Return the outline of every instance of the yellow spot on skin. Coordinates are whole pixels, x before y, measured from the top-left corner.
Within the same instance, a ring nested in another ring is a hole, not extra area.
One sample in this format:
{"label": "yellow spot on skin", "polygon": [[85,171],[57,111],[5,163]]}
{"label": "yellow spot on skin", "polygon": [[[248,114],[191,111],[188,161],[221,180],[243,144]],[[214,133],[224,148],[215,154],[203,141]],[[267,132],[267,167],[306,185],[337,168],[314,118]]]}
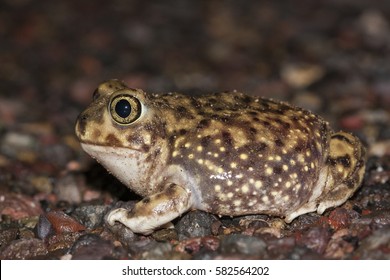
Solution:
{"label": "yellow spot on skin", "polygon": [[252,171],[251,172],[254,170],[251,166],[250,168],[249,166],[248,171]]}
{"label": "yellow spot on skin", "polygon": [[252,178],[250,178],[249,181],[252,185],[253,184],[255,183],[255,180]]}
{"label": "yellow spot on skin", "polygon": [[189,159],[193,159],[194,157],[194,155],[193,154],[189,154],[188,157]]}
{"label": "yellow spot on skin", "polygon": [[220,151],[223,152],[226,150],[225,147],[220,147]]}
{"label": "yellow spot on skin", "polygon": [[277,191],[273,191],[272,190],[271,195],[275,197],[278,193]]}
{"label": "yellow spot on skin", "polygon": [[285,201],[289,201],[290,197],[287,195],[283,197],[284,202]]}
{"label": "yellow spot on skin", "polygon": [[234,183],[230,180],[228,180],[227,183],[228,186],[232,186],[233,184]]}
{"label": "yellow spot on skin", "polygon": [[248,185],[243,185],[241,189],[243,193],[247,193],[249,190],[249,189]]}
{"label": "yellow spot on skin", "polygon": [[305,161],[304,156],[302,154],[298,154],[297,156],[297,160],[302,163],[306,162]]}
{"label": "yellow spot on skin", "polygon": [[285,184],[286,188],[290,188],[291,186],[291,182],[289,181],[288,180]]}
{"label": "yellow spot on skin", "polygon": [[268,167],[268,169],[267,167],[265,171],[267,175],[269,175],[273,174],[273,169],[270,167]]}
{"label": "yellow spot on skin", "polygon": [[307,157],[311,156],[311,152],[308,150],[307,152],[306,150],[306,155]]}
{"label": "yellow spot on skin", "polygon": [[215,184],[214,189],[216,192],[220,192],[221,190],[221,186],[220,185],[216,185]]}
{"label": "yellow spot on skin", "polygon": [[239,173],[241,174],[236,175],[235,178],[239,179],[243,178],[243,174]]}
{"label": "yellow spot on skin", "polygon": [[202,165],[204,162],[204,160],[202,159],[198,159],[198,163]]}
{"label": "yellow spot on skin", "polygon": [[268,196],[263,196],[262,199],[262,201],[266,203],[267,202],[269,202],[269,200]]}
{"label": "yellow spot on skin", "polygon": [[173,157],[175,157],[179,154],[178,151],[174,150],[176,151],[173,151],[172,156]]}
{"label": "yellow spot on skin", "polygon": [[233,162],[230,164],[231,168],[236,168],[237,167],[237,163]]}
{"label": "yellow spot on skin", "polygon": [[295,187],[296,192],[297,191],[301,188],[301,184],[297,184]]}
{"label": "yellow spot on skin", "polygon": [[304,169],[306,172],[309,171],[309,167],[306,165],[304,168]]}
{"label": "yellow spot on skin", "polygon": [[255,187],[256,189],[260,189],[263,185],[262,181],[256,181],[255,183]]}
{"label": "yellow spot on skin", "polygon": [[287,165],[283,165],[282,167],[284,171],[287,171],[288,170],[288,166]]}
{"label": "yellow spot on skin", "polygon": [[199,152],[203,151],[203,147],[201,146],[197,146],[197,151]]}
{"label": "yellow spot on skin", "polygon": [[299,178],[298,177],[297,173],[294,173],[290,175],[293,179]]}
{"label": "yellow spot on skin", "polygon": [[187,148],[191,147],[191,143],[188,142],[185,144],[185,148]]}
{"label": "yellow spot on skin", "polygon": [[227,195],[228,198],[231,198],[235,195],[231,192],[229,192]]}
{"label": "yellow spot on skin", "polygon": [[337,170],[339,173],[343,173],[344,172],[344,168],[342,166],[338,166],[337,169]]}
{"label": "yellow spot on skin", "polygon": [[240,155],[240,159],[244,160],[248,159],[248,155],[243,153],[243,154]]}
{"label": "yellow spot on skin", "polygon": [[275,159],[277,161],[281,161],[282,158],[280,156],[276,156]]}
{"label": "yellow spot on skin", "polygon": [[268,160],[273,161],[274,159],[274,157],[273,156],[269,156],[268,159]]}
{"label": "yellow spot on skin", "polygon": [[216,158],[220,156],[219,155],[218,153],[214,153],[214,157]]}
{"label": "yellow spot on skin", "polygon": [[290,162],[290,163],[293,167],[296,163],[295,160],[291,159]]}
{"label": "yellow spot on skin", "polygon": [[221,143],[221,139],[216,139],[215,142],[216,144],[220,144]]}
{"label": "yellow spot on skin", "polygon": [[217,170],[218,173],[223,173],[224,172],[223,168],[219,167]]}
{"label": "yellow spot on skin", "polygon": [[240,201],[242,200],[236,200],[233,202],[234,206],[240,206],[242,202]]}
{"label": "yellow spot on skin", "polygon": [[312,161],[310,165],[313,170],[315,167],[314,161],[313,163]]}

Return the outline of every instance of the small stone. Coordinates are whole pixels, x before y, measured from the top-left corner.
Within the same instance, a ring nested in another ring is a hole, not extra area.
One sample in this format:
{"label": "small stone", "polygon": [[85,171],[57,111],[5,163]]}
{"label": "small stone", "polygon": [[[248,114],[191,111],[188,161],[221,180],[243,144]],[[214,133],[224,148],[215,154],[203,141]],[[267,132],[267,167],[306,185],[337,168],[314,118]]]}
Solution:
{"label": "small stone", "polygon": [[2,192],[0,195],[0,215],[9,215],[12,219],[17,220],[28,217],[33,216],[37,216],[42,213],[39,203],[34,200],[28,196],[21,194]]}
{"label": "small stone", "polygon": [[212,234],[212,224],[218,220],[215,216],[205,212],[201,211],[190,211],[181,218],[175,227],[177,229],[179,240],[183,240],[188,238],[205,236]]}
{"label": "small stone", "polygon": [[83,260],[95,260],[102,259],[111,258],[114,249],[114,245],[110,242],[103,239],[97,235],[93,234],[86,234],[77,239],[73,245],[70,250],[71,256],[72,254],[72,259]]}
{"label": "small stone", "polygon": [[236,254],[251,255],[257,257],[266,258],[267,254],[266,249],[266,243],[261,239],[256,237],[248,236],[237,234],[222,237],[218,251],[223,254],[231,254],[235,255]]}
{"label": "small stone", "polygon": [[54,191],[58,197],[58,200],[63,200],[68,202],[77,204],[81,202],[82,195],[80,191],[79,184],[78,180],[81,180],[81,178],[77,178],[72,174],[68,174],[58,179],[55,183]]}
{"label": "small stone", "polygon": [[297,240],[297,244],[304,246],[314,251],[319,254],[321,254],[324,252],[331,237],[331,234],[329,229],[328,228],[318,227],[312,227],[314,228],[310,228],[301,235]]}
{"label": "small stone", "polygon": [[381,259],[390,260],[390,226],[387,226],[377,230],[371,235],[365,239],[361,241],[359,248],[352,254],[352,259],[370,259],[377,260]]}
{"label": "small stone", "polygon": [[104,205],[85,205],[87,206],[82,206],[78,207],[73,211],[72,216],[74,217],[81,223],[89,229],[92,229],[97,227],[103,225],[104,221],[104,216],[107,212],[109,207]]}
{"label": "small stone", "polygon": [[160,259],[167,259],[167,258],[172,251],[172,246],[170,243],[166,242],[159,242],[153,241],[148,244],[146,249],[141,255],[141,259],[147,259],[151,260]]}
{"label": "small stone", "polygon": [[325,74],[325,70],[321,66],[312,64],[286,64],[282,70],[281,75],[284,81],[291,86],[297,88],[302,88],[306,87],[322,78]]}
{"label": "small stone", "polygon": [[31,259],[38,256],[45,256],[48,252],[47,247],[43,241],[35,238],[28,239],[20,239],[12,241],[5,247],[0,251],[0,259],[18,260]]}
{"label": "small stone", "polygon": [[58,234],[60,233],[73,232],[83,231],[87,228],[81,224],[73,218],[65,214],[64,212],[60,211],[51,211],[45,214],[46,218],[50,223],[53,228],[53,230]]}

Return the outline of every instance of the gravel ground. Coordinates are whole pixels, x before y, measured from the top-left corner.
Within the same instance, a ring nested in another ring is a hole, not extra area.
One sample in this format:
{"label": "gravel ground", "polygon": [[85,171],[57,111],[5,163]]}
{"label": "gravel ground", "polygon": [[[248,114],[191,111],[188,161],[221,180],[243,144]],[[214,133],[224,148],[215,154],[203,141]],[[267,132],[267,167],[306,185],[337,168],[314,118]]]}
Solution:
{"label": "gravel ground", "polygon": [[[0,12],[0,259],[390,259],[390,1],[361,0],[241,1],[101,1],[3,0]],[[175,228],[157,231],[150,236],[137,235],[120,225],[109,227],[103,221],[110,208],[121,206],[130,207],[139,199],[93,161],[82,151],[74,134],[75,118],[91,101],[93,91],[101,81],[118,77],[132,86],[151,92],[177,91],[195,94],[236,89],[240,91],[286,101],[311,110],[327,119],[334,128],[351,132],[360,137],[368,148],[368,160],[364,183],[357,193],[342,206],[326,211],[323,215],[305,214],[288,224],[277,218],[261,215],[238,217],[219,217],[199,211],[189,212],[174,221]]]}

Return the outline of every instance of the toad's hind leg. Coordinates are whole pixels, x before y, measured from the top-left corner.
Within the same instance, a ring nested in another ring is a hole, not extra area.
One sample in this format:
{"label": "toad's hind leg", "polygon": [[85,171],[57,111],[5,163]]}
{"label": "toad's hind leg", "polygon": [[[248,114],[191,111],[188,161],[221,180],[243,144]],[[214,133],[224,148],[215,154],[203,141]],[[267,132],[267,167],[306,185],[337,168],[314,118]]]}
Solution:
{"label": "toad's hind leg", "polygon": [[361,184],[363,179],[365,167],[365,148],[357,137],[345,132],[339,132],[333,134],[331,137],[329,151],[329,156],[326,163],[329,171],[325,189],[322,194],[317,200],[319,204],[316,211],[321,214],[328,208],[338,206],[345,202],[349,198],[351,197],[356,190]]}

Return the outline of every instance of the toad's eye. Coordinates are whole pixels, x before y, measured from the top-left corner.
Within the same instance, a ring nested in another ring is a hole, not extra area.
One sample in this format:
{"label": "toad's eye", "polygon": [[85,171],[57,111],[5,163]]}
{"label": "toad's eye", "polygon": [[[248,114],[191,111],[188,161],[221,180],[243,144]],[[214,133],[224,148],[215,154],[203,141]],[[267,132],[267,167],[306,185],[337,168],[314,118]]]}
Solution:
{"label": "toad's eye", "polygon": [[110,103],[109,108],[110,113],[113,120],[119,124],[124,125],[128,125],[136,121],[140,117],[142,108],[140,101],[132,95],[125,94],[121,94],[113,97]]}

